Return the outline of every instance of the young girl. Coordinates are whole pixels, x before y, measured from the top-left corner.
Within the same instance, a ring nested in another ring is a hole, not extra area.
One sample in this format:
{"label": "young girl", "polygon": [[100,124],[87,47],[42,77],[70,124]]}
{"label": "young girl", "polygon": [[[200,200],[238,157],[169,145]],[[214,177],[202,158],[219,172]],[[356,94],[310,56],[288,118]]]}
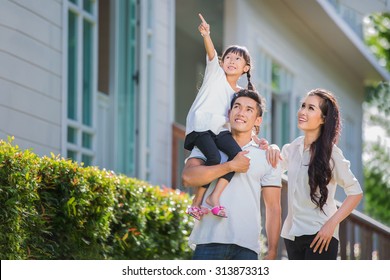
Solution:
{"label": "young girl", "polygon": [[[210,27],[200,13],[199,16],[202,21],[198,28],[203,38],[207,56],[207,63],[203,83],[189,111],[186,121],[186,136],[184,146],[186,150],[191,150],[196,146],[200,149],[207,159],[206,165],[214,165],[219,164],[221,160],[219,150],[227,154],[229,162],[242,150],[233,138],[229,130],[227,119],[228,111],[230,107],[230,103],[234,95],[240,88],[237,83],[242,74],[246,73],[248,81],[247,87],[252,90],[253,86],[250,81],[250,76],[251,63],[249,53],[245,47],[237,46],[231,46],[224,51],[220,63],[210,35]],[[210,196],[206,198],[206,203],[212,207],[210,212],[219,217],[227,217],[225,207],[219,204],[219,197],[234,175],[234,171],[220,178],[217,183],[215,189]],[[208,209],[200,207],[205,192],[208,185],[197,189],[192,205],[187,211],[188,214],[199,220],[203,214],[207,213]]]}

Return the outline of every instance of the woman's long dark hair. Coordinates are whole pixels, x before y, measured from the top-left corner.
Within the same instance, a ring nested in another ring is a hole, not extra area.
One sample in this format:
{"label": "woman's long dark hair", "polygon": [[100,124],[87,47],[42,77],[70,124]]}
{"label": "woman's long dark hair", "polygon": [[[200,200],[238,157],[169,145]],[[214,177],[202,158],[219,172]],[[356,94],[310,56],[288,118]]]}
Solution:
{"label": "woman's long dark hair", "polygon": [[246,62],[246,66],[247,65],[251,68],[246,72],[248,81],[247,88],[249,90],[255,90],[255,89],[250,79],[251,79],[251,74],[250,72],[252,68],[251,61],[251,57],[246,47],[235,45],[228,47],[224,52],[221,58],[221,60],[222,62],[225,58],[227,54],[232,53],[237,54],[243,57]]}
{"label": "woman's long dark hair", "polygon": [[[341,122],[339,108],[337,101],[332,93],[323,89],[314,89],[309,92],[307,96],[317,96],[321,98],[320,104],[319,104],[324,122],[321,126],[319,137],[311,144],[310,148],[311,156],[308,171],[310,190],[310,195],[311,199],[320,209],[323,213],[323,209],[328,197],[328,190],[327,186],[332,178],[332,173],[331,158],[333,145],[337,143],[341,130]],[[320,195],[316,194],[318,187]]]}

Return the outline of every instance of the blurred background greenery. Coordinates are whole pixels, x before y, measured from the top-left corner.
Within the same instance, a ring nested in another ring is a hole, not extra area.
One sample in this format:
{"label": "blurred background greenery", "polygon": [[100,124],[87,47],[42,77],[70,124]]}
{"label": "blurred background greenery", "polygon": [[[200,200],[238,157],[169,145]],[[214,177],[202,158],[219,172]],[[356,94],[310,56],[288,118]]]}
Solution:
{"label": "blurred background greenery", "polygon": [[[376,85],[372,85],[368,87],[365,101],[363,105],[365,114],[364,118],[365,122],[364,127],[366,134],[364,145],[364,158],[365,197],[366,199],[365,210],[369,215],[387,225],[390,225],[390,88],[389,81]],[[378,59],[381,65],[390,71],[390,13],[376,13],[365,18],[365,39],[367,44]]]}

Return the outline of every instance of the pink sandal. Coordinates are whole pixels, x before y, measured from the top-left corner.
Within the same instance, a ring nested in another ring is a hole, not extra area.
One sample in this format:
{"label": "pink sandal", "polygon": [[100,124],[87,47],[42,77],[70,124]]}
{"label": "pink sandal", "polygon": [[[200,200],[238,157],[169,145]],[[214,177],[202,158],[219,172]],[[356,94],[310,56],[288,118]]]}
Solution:
{"label": "pink sandal", "polygon": [[199,207],[195,206],[190,206],[189,208],[188,206],[186,213],[192,217],[198,220],[200,220],[203,214],[202,210]]}
{"label": "pink sandal", "polygon": [[207,208],[202,206],[200,208],[196,206],[190,206],[189,208],[188,206],[186,213],[192,217],[198,220],[199,220],[203,217],[202,216],[209,213],[210,209]]}
{"label": "pink sandal", "polygon": [[223,218],[227,218],[226,211],[225,212],[225,207],[223,206],[218,205],[218,206],[213,207],[211,210],[212,214],[219,217]]}

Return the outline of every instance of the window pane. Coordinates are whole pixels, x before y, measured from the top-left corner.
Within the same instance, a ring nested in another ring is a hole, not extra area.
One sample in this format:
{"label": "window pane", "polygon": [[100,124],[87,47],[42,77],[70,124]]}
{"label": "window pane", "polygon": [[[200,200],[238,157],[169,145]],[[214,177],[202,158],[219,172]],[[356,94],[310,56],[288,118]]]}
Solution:
{"label": "window pane", "polygon": [[72,127],[68,127],[67,132],[67,139],[68,143],[77,144],[77,131],[76,129]]}
{"label": "window pane", "polygon": [[92,24],[84,19],[83,42],[83,96],[82,121],[84,125],[91,126],[92,124],[92,71],[93,63],[92,59],[93,49],[92,50],[93,37],[92,30],[93,32]]}
{"label": "window pane", "polygon": [[110,49],[110,4],[109,0],[99,0],[99,22],[98,29],[99,27],[98,44],[98,91],[109,95],[109,67],[110,59],[109,55]]}
{"label": "window pane", "polygon": [[81,160],[84,164],[84,166],[88,166],[92,165],[93,158],[91,157],[93,156],[84,155],[83,153],[82,158],[82,160]]}
{"label": "window pane", "polygon": [[84,132],[82,134],[82,147],[85,148],[92,149],[92,135]]}
{"label": "window pane", "polygon": [[281,141],[282,145],[283,145],[289,142],[289,134],[290,130],[289,125],[290,124],[289,119],[290,110],[289,105],[287,102],[283,102],[282,105],[282,123],[281,125],[282,129],[281,133],[282,133],[281,137]]}
{"label": "window pane", "polygon": [[68,114],[68,118],[73,120],[77,120],[77,16],[73,12],[69,12],[68,29],[68,105]]}
{"label": "window pane", "polygon": [[75,161],[81,162],[82,159],[88,165],[93,163],[94,157],[93,150],[94,134],[90,129],[93,125],[93,116],[94,92],[96,85],[95,75],[93,75],[96,65],[94,51],[98,46],[94,46],[94,36],[98,24],[95,17],[91,14],[96,11],[97,0],[65,0],[69,2],[68,21],[67,48],[66,53],[68,58],[67,65],[68,78],[67,79],[68,87],[66,99],[67,103],[67,118],[68,119],[66,140],[67,146],[65,153],[67,157]]}
{"label": "window pane", "polygon": [[74,160],[72,161],[77,161],[77,152],[71,150],[67,150],[67,158]]}
{"label": "window pane", "polygon": [[92,13],[93,9],[93,2],[96,0],[84,0],[83,7],[84,10],[90,13]]}
{"label": "window pane", "polygon": [[277,65],[273,63],[272,66],[272,88],[274,92],[279,93],[281,89],[280,84],[280,67]]}
{"label": "window pane", "polygon": [[136,139],[135,126],[136,115],[134,82],[133,75],[135,75],[135,57],[136,37],[134,33],[136,22],[134,15],[134,1],[119,1],[119,20],[118,36],[119,40],[118,45],[119,56],[118,63],[118,104],[116,113],[118,118],[118,136],[119,141],[118,146],[118,170],[123,173],[129,175],[134,173],[135,169],[135,143]]}

